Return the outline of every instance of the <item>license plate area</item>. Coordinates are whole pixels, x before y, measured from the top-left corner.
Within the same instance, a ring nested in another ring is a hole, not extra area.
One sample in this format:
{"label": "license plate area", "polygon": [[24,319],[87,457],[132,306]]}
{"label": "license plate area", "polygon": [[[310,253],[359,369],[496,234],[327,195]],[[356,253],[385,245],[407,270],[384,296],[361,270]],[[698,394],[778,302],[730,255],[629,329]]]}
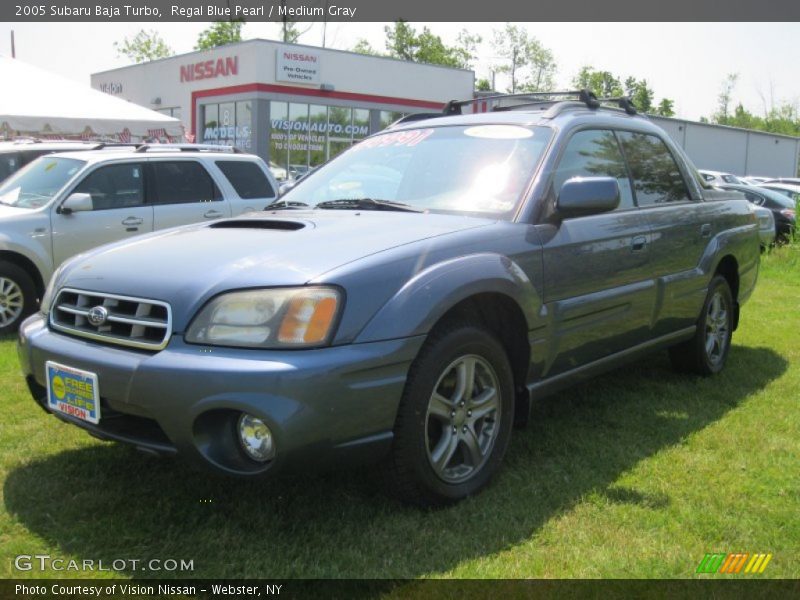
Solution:
{"label": "license plate area", "polygon": [[100,420],[100,408],[98,378],[97,374],[47,360],[46,365],[47,393],[48,406],[52,411],[57,411],[90,423],[98,424]]}

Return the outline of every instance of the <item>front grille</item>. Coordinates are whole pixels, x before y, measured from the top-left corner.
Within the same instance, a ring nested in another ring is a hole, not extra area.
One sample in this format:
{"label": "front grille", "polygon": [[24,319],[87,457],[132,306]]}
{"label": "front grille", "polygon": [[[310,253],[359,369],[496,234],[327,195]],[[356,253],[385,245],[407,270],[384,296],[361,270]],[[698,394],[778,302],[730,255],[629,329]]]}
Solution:
{"label": "front grille", "polygon": [[59,292],[50,312],[50,323],[54,329],[98,341],[148,350],[158,350],[167,346],[171,333],[171,312],[169,304],[159,301],[71,289],[64,289]]}

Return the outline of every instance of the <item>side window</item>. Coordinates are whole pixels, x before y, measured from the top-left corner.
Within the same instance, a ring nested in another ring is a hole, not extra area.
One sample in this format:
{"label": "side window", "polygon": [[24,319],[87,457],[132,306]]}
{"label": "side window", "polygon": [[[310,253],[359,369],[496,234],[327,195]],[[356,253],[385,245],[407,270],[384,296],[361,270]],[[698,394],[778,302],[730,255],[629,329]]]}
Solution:
{"label": "side window", "polygon": [[760,206],[764,204],[764,199],[756,194],[749,192],[745,192],[745,198],[752,203]]}
{"label": "side window", "polygon": [[93,203],[93,210],[105,210],[139,206],[144,204],[144,194],[143,173],[141,164],[135,163],[131,164],[117,164],[100,167],[88,175],[72,192],[77,193],[87,193],[91,195]]}
{"label": "side window", "polygon": [[15,172],[20,168],[20,159],[17,153],[11,153],[7,154],[0,154],[0,182]]}
{"label": "side window", "polygon": [[663,141],[655,135],[626,132],[620,132],[619,136],[633,177],[636,200],[639,206],[647,206],[672,202],[683,202],[691,200],[685,181],[671,153]]}
{"label": "side window", "polygon": [[267,177],[261,169],[256,163],[247,161],[215,161],[217,166],[234,188],[236,192],[241,199],[247,199],[270,198],[274,197],[275,193]]}
{"label": "side window", "polygon": [[634,206],[630,183],[624,160],[614,133],[607,130],[588,130],[576,133],[568,142],[555,173],[554,178],[554,190],[556,195],[565,181],[574,177],[612,177],[618,180],[620,191],[620,202],[619,209],[631,208]]}
{"label": "side window", "polygon": [[151,163],[156,204],[176,204],[206,202],[221,200],[221,195],[211,177],[203,166],[199,162],[187,160],[188,161],[155,161]]}

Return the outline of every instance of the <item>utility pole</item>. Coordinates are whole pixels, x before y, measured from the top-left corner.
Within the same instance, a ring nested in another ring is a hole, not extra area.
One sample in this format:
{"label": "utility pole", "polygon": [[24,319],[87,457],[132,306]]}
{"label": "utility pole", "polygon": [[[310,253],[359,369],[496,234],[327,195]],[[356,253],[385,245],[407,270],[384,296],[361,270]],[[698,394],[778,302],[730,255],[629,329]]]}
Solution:
{"label": "utility pole", "polygon": [[325,48],[326,46],[326,40],[327,20],[329,0],[326,0],[325,5],[325,11],[323,19],[323,28],[322,47]]}
{"label": "utility pole", "polygon": [[11,43],[11,57],[15,59],[15,36],[13,28],[10,33]]}

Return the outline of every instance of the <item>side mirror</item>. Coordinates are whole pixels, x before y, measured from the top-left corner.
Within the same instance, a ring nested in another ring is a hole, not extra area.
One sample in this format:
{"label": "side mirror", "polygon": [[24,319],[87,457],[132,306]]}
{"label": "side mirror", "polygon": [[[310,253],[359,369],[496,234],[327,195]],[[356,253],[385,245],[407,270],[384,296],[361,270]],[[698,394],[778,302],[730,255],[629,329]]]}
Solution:
{"label": "side mirror", "polygon": [[278,197],[282,196],[295,187],[296,181],[293,180],[280,184],[278,191]]}
{"label": "side mirror", "polygon": [[91,194],[85,193],[74,193],[69,196],[59,208],[59,212],[62,214],[71,214],[75,212],[93,211],[93,202]]}
{"label": "side mirror", "polygon": [[617,179],[609,177],[576,177],[566,181],[559,192],[556,207],[559,213],[565,217],[571,217],[597,214],[614,210],[619,206],[620,192]]}

